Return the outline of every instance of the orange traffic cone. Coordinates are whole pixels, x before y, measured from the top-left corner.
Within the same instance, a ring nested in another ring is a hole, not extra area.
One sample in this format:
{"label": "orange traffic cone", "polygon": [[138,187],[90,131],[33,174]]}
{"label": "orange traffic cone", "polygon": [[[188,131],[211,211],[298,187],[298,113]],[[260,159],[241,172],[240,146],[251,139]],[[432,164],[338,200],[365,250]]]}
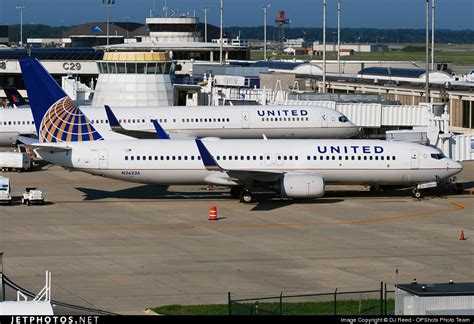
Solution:
{"label": "orange traffic cone", "polygon": [[213,221],[217,220],[217,208],[216,206],[212,206],[210,207],[209,220]]}
{"label": "orange traffic cone", "polygon": [[463,229],[461,232],[460,240],[466,240],[464,234]]}

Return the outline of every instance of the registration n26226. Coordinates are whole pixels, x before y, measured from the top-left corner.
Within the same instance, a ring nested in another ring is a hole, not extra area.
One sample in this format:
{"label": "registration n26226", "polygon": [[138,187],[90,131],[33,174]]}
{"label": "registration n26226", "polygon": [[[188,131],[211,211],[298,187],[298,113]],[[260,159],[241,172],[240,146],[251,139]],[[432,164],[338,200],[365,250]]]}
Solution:
{"label": "registration n26226", "polygon": [[140,171],[132,170],[124,170],[120,172],[122,173],[120,174],[127,176],[137,176],[141,175],[141,172]]}

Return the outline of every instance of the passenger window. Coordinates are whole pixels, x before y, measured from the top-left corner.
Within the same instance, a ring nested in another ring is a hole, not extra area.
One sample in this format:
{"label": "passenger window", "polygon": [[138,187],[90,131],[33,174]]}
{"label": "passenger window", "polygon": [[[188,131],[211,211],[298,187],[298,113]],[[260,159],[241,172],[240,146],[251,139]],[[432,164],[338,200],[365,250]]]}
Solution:
{"label": "passenger window", "polygon": [[341,156],[339,156],[339,160],[342,160],[344,158]]}
{"label": "passenger window", "polygon": [[375,160],[378,160],[378,156],[375,156]]}
{"label": "passenger window", "polygon": [[352,155],[351,160],[355,160],[355,157],[353,156]]}
{"label": "passenger window", "polygon": [[194,160],[194,156],[191,156],[191,160]]}
{"label": "passenger window", "polygon": [[361,160],[361,156],[359,156],[356,158],[360,161]]}
{"label": "passenger window", "polygon": [[395,160],[397,158],[394,156],[392,156],[392,160]]}
{"label": "passenger window", "polygon": [[172,159],[173,161],[176,160],[176,156],[172,156]]}
{"label": "passenger window", "polygon": [[337,158],[334,156],[332,156],[332,160],[335,160]]}
{"label": "passenger window", "polygon": [[282,157],[285,159],[283,160],[287,160],[287,156]]}
{"label": "passenger window", "polygon": [[367,160],[367,156],[364,156],[363,159],[366,160]]}
{"label": "passenger window", "polygon": [[325,158],[322,156],[320,156],[320,160],[323,160]]}
{"label": "passenger window", "polygon": [[246,158],[243,156],[241,156],[240,159],[243,160]]}
{"label": "passenger window", "polygon": [[131,156],[131,160],[134,160],[134,156]]}
{"label": "passenger window", "polygon": [[373,156],[369,156],[369,160],[373,160]]}
{"label": "passenger window", "polygon": [[263,156],[260,156],[260,160],[263,160]]}
{"label": "passenger window", "polygon": [[289,160],[293,160],[293,156],[289,156]]}
{"label": "passenger window", "polygon": [[328,156],[326,156],[326,160],[329,160],[331,158]]}
{"label": "passenger window", "polygon": [[164,156],[160,156],[160,160],[164,160]]}
{"label": "passenger window", "polygon": [[128,161],[128,156],[125,156],[125,160]]}
{"label": "passenger window", "polygon": [[384,156],[381,156],[380,159],[383,160],[384,160]]}
{"label": "passenger window", "polygon": [[137,160],[140,160],[140,156],[137,156]]}
{"label": "passenger window", "polygon": [[166,156],[166,160],[170,160],[170,156]]}
{"label": "passenger window", "polygon": [[311,157],[309,156],[307,156],[307,160],[311,160]]}
{"label": "passenger window", "polygon": [[390,156],[388,156],[387,155],[386,160],[390,160]]}
{"label": "passenger window", "polygon": [[199,156],[196,158],[199,160],[201,160],[201,157]]}
{"label": "passenger window", "polygon": [[229,156],[229,160],[232,160],[232,156]]}
{"label": "passenger window", "polygon": [[345,160],[349,160],[349,157],[347,156],[345,156]]}
{"label": "passenger window", "polygon": [[267,160],[270,160],[270,156],[267,156]]}
{"label": "passenger window", "polygon": [[226,160],[226,156],[221,157],[224,159],[222,160]]}
{"label": "passenger window", "polygon": [[247,156],[247,160],[250,160],[251,159],[250,156]]}
{"label": "passenger window", "polygon": [[178,160],[181,160],[181,156],[178,156]]}

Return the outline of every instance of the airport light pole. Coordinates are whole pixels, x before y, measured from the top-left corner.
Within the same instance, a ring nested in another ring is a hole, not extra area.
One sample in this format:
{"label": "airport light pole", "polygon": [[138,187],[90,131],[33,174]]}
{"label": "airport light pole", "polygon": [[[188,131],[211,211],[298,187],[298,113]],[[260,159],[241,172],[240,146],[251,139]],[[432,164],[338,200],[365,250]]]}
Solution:
{"label": "airport light pole", "polygon": [[435,54],[434,50],[435,46],[435,0],[432,0],[432,24],[431,28],[432,32],[432,40],[431,59],[431,70],[435,71]]}
{"label": "airport light pole", "polygon": [[338,15],[337,19],[338,21],[338,44],[337,55],[338,67],[338,71],[339,75],[341,72],[340,63],[340,59],[341,41],[341,0],[338,0]]}
{"label": "airport light pole", "polygon": [[322,92],[325,93],[326,93],[326,8],[327,0],[323,0],[323,83]]}
{"label": "airport light pole", "polygon": [[223,0],[220,0],[220,65],[224,64],[223,63],[223,11],[224,9],[223,4]]}
{"label": "airport light pole", "polygon": [[430,103],[430,95],[429,74],[430,70],[429,61],[429,22],[430,4],[430,0],[426,0],[426,20],[425,18],[426,24],[425,46],[426,48],[426,83],[425,87],[426,97],[426,103]]}
{"label": "airport light pole", "polygon": [[208,11],[210,10],[210,6],[206,6],[208,5],[202,7],[202,9],[204,12],[205,35],[204,40],[206,42],[208,42],[208,38],[207,34],[208,28],[207,19]]}
{"label": "airport light pole", "polygon": [[25,9],[25,6],[16,6],[16,9],[19,10],[20,10],[20,47],[23,47],[23,9]]}
{"label": "airport light pole", "polygon": [[103,4],[106,5],[107,11],[107,46],[109,46],[109,12],[110,6],[115,4],[115,0],[103,0]]}
{"label": "airport light pole", "polygon": [[263,5],[264,15],[264,59],[266,62],[267,58],[267,11],[270,6],[270,4],[265,4]]}

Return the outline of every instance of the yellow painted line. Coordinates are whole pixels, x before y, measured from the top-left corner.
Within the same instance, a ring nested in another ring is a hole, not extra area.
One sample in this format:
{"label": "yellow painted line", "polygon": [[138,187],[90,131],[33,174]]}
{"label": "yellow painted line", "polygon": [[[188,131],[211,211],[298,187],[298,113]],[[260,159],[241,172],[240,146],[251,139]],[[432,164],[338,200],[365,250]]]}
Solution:
{"label": "yellow painted line", "polygon": [[300,227],[332,225],[357,225],[399,220],[432,216],[436,216],[441,214],[445,214],[450,212],[464,210],[465,208],[463,204],[456,202],[451,202],[449,203],[452,207],[439,210],[414,213],[359,220],[353,220],[337,221],[313,223],[297,223],[299,224],[286,223],[235,224],[212,223],[204,224],[149,224],[137,226],[105,227],[87,227],[81,228],[82,231],[91,232],[116,232],[139,231],[159,230],[170,229],[179,229],[200,228],[198,227],[223,229],[232,228],[273,228],[296,227]]}

